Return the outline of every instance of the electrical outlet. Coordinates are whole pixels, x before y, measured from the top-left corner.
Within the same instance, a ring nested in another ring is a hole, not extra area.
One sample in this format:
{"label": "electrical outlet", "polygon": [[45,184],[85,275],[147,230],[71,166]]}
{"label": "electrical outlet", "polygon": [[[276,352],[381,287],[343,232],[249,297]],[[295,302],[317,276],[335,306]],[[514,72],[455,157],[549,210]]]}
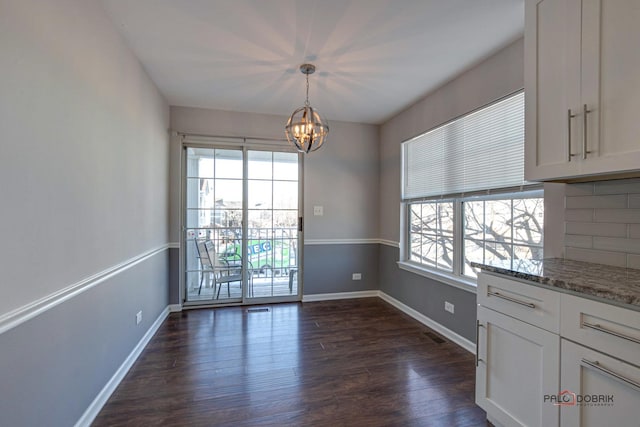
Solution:
{"label": "electrical outlet", "polygon": [[352,276],[352,280],[361,280],[362,276],[362,274],[360,273],[353,273]]}
{"label": "electrical outlet", "polygon": [[454,304],[450,303],[446,301],[445,302],[444,307],[445,311],[449,312],[452,314],[454,314]]}
{"label": "electrical outlet", "polygon": [[313,208],[313,212],[314,216],[323,216],[323,206],[314,206]]}
{"label": "electrical outlet", "polygon": [[142,311],[139,311],[136,315],[136,323],[137,325],[141,323],[142,321]]}

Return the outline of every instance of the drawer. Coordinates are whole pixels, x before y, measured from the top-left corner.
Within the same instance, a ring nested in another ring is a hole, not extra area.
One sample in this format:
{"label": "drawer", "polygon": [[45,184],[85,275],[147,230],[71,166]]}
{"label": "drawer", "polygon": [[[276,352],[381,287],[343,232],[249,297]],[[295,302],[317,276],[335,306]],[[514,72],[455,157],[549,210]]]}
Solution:
{"label": "drawer", "polygon": [[477,303],[483,306],[513,317],[530,324],[555,333],[560,333],[560,293],[532,285],[486,273],[481,272],[478,277]]}
{"label": "drawer", "polygon": [[561,336],[626,361],[640,367],[640,312],[567,294],[561,294],[562,313],[561,318]]}
{"label": "drawer", "polygon": [[[640,368],[581,345],[562,339],[561,344],[561,383],[560,390],[564,391],[565,398],[560,413],[560,425],[566,427],[639,426],[638,418],[640,403]],[[589,400],[595,403],[589,405]]]}

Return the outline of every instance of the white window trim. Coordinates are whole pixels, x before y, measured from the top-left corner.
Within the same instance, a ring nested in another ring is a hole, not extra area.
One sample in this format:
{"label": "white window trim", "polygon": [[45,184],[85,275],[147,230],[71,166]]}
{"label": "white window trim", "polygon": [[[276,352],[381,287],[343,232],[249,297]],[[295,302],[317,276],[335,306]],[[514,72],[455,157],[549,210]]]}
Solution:
{"label": "white window trim", "polygon": [[[444,270],[426,266],[409,260],[408,253],[408,238],[409,234],[408,221],[408,205],[416,201],[412,200],[401,201],[401,208],[399,258],[397,264],[400,269],[473,293],[477,293],[477,280],[463,275],[462,270],[462,248],[464,236],[462,230],[462,204],[467,201],[480,200],[510,199],[540,197],[544,197],[544,192],[539,184],[534,184],[517,192],[497,192],[492,194],[453,198],[455,215],[454,230],[454,259],[453,271],[450,273]],[[436,201],[441,199],[432,199]]]}
{"label": "white window trim", "polygon": [[[475,294],[477,291],[477,284],[475,279],[455,274],[460,272],[461,266],[460,262],[461,258],[461,254],[459,250],[454,252],[454,259],[453,272],[451,273],[426,266],[409,260],[408,257],[408,238],[409,234],[408,223],[408,211],[407,207],[411,201],[402,201],[400,209],[400,231],[399,260],[397,264],[400,269],[435,280],[441,283]],[[454,231],[454,248],[462,243],[462,236],[455,231],[458,227],[458,222],[461,222],[460,215],[455,215]],[[462,200],[458,199],[454,201],[454,209],[459,209]]]}

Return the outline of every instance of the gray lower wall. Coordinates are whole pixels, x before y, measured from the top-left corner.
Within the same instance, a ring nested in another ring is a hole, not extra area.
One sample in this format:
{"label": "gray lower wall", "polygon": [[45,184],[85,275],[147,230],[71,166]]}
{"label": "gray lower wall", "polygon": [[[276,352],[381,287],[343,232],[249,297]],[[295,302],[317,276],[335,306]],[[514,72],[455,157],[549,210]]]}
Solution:
{"label": "gray lower wall", "polygon": [[[330,293],[351,292],[379,289],[379,271],[378,267],[379,249],[379,244],[321,244],[321,245],[304,245],[304,278],[303,291],[305,295]],[[180,296],[179,273],[180,268],[179,255],[179,248],[170,248],[168,254],[169,304],[181,304]],[[358,281],[352,280],[352,273],[362,273],[362,280]]]}
{"label": "gray lower wall", "polygon": [[[304,295],[375,290],[379,289],[379,272],[378,268],[379,244],[324,244],[320,245],[304,245],[304,273],[303,291]],[[362,273],[362,280],[358,281],[352,280],[352,273]]]}
{"label": "gray lower wall", "polygon": [[[0,335],[0,424],[4,426],[71,426],[75,424],[168,304],[168,251],[163,251],[26,322]],[[135,315],[139,310],[143,310],[143,322],[136,326]]]}
{"label": "gray lower wall", "polygon": [[[475,343],[476,301],[476,294],[400,269],[397,265],[399,254],[398,248],[380,244],[379,271],[380,290],[449,329]],[[455,314],[450,314],[444,310],[444,301],[452,302],[455,307]]]}
{"label": "gray lower wall", "polygon": [[169,266],[168,265],[169,283],[169,304],[181,304],[182,302],[180,298],[180,265],[179,248],[170,248],[168,252]]}

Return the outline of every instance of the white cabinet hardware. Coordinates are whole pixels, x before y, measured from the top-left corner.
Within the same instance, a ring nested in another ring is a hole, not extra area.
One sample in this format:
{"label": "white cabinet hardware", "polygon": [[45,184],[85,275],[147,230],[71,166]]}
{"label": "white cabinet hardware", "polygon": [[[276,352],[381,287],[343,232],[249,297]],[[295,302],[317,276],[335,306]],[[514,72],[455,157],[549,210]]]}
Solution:
{"label": "white cabinet hardware", "polygon": [[497,292],[493,292],[489,291],[487,295],[499,298],[524,306],[531,308],[536,308],[535,304],[522,301],[521,300],[503,295]]}
{"label": "white cabinet hardware", "polygon": [[582,322],[583,327],[589,328],[594,330],[612,335],[616,337],[624,339],[635,343],[640,344],[640,340],[608,329],[604,328],[597,324],[591,324],[586,322]]}

